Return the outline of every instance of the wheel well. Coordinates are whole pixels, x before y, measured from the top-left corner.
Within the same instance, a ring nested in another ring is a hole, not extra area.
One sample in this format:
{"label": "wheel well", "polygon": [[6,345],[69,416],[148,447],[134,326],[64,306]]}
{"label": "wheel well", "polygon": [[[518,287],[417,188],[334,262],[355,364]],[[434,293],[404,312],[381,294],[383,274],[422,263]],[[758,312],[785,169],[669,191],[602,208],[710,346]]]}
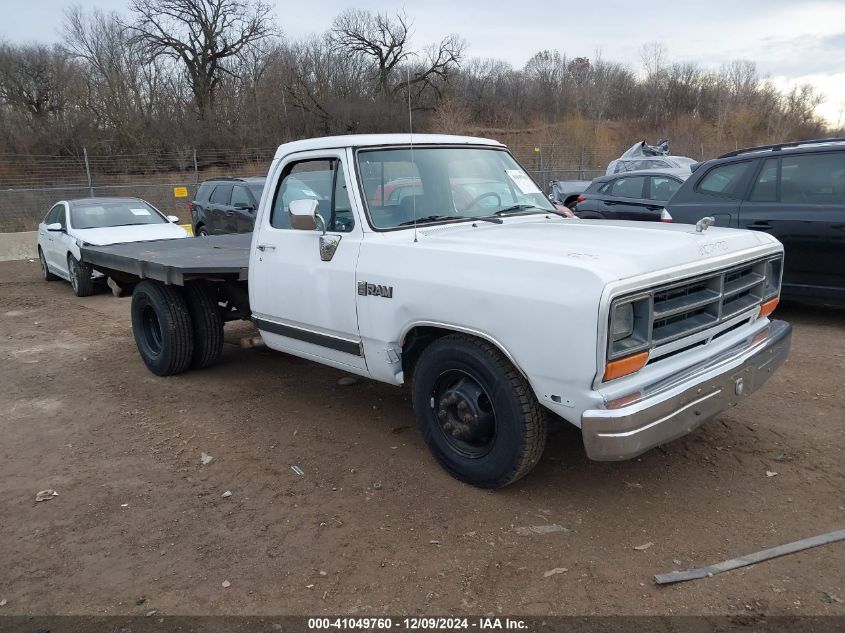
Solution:
{"label": "wheel well", "polygon": [[415,326],[405,335],[402,344],[402,367],[406,384],[410,379],[414,368],[422,352],[432,343],[441,337],[453,334],[462,334],[486,341],[497,347],[522,375],[526,375],[506,350],[495,340],[470,332],[439,326]]}

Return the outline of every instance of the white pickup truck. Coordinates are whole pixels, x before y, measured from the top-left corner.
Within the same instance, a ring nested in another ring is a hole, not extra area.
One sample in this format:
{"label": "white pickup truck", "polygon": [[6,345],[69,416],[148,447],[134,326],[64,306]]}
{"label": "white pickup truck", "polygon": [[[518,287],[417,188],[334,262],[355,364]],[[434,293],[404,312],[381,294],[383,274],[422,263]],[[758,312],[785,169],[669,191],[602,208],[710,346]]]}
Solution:
{"label": "white pickup truck", "polygon": [[343,136],[296,141],[277,148],[251,234],[82,248],[83,261],[132,289],[132,326],[141,358],[155,374],[168,375],[211,364],[221,353],[224,321],[251,318],[268,347],[390,384],[410,386],[418,427],[435,457],[453,476],[480,487],[501,488],[528,473],[543,453],[549,412],[581,428],[586,454],[594,460],[623,460],[683,435],[759,388],[788,355],[792,327],[768,317],[778,303],[783,253],[781,243],[764,233],[697,226],[563,219],[501,143],[481,138],[408,134]]}

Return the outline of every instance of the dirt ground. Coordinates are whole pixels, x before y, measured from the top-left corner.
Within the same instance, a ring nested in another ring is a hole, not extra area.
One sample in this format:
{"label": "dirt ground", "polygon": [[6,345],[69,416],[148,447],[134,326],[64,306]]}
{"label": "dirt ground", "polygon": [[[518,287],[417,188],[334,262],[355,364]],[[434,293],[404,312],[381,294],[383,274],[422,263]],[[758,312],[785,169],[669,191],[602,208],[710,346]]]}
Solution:
{"label": "dirt ground", "polygon": [[[0,262],[0,595],[3,614],[135,614],[154,609],[160,614],[686,614],[845,614],[845,543],[833,544],[695,582],[657,587],[652,574],[709,564],[845,526],[845,393],[845,312],[784,306],[776,314],[795,325],[791,358],[759,394],[686,438],[625,463],[588,462],[577,429],[562,425],[554,430],[542,461],[532,474],[507,489],[489,493],[456,482],[436,465],[417,433],[406,391],[363,380],[352,386],[337,385],[343,373],[262,348],[240,349],[236,340],[252,331],[247,324],[229,324],[222,362],[209,369],[163,379],[148,372],[137,355],[128,320],[130,299],[104,294],[78,300],[65,282],[41,282],[37,263]],[[560,524],[566,531],[525,536],[517,527]],[[36,504],[35,493],[52,487],[60,495]],[[203,452],[214,457],[206,466],[200,462]]]}

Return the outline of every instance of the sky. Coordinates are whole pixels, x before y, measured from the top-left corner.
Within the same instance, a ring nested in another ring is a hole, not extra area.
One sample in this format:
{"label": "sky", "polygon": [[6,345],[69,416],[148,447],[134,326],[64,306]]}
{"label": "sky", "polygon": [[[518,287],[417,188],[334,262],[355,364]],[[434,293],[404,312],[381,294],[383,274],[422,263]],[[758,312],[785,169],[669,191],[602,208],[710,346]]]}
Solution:
{"label": "sky", "polygon": [[[634,71],[640,68],[640,51],[644,44],[660,43],[665,49],[667,62],[695,62],[705,68],[715,68],[734,59],[752,59],[763,76],[770,78],[779,88],[787,90],[795,84],[810,83],[827,97],[816,112],[838,127],[845,125],[845,1],[787,0],[726,0],[654,2],[631,0],[604,0],[597,2],[565,2],[550,0],[418,0],[408,3],[373,0],[360,0],[355,4],[341,0],[321,0],[320,4],[282,0],[266,0],[274,7],[277,20],[285,35],[293,39],[325,31],[336,14],[349,7],[391,12],[404,9],[413,22],[413,46],[422,47],[452,32],[460,34],[468,43],[469,57],[496,57],[520,68],[535,52],[546,49],[557,50],[569,56],[601,57],[629,65]],[[0,0],[0,40],[12,42],[61,42],[60,28],[64,9],[73,4],[123,13],[126,0]]]}

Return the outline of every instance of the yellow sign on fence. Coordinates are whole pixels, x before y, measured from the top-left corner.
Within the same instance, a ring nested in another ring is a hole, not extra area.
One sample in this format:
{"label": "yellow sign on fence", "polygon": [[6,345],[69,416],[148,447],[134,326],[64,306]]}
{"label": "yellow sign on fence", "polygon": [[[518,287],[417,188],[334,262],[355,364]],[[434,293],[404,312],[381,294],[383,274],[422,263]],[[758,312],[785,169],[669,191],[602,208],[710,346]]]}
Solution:
{"label": "yellow sign on fence", "polygon": [[188,197],[189,193],[187,187],[174,187],[173,190],[174,197],[181,198]]}

